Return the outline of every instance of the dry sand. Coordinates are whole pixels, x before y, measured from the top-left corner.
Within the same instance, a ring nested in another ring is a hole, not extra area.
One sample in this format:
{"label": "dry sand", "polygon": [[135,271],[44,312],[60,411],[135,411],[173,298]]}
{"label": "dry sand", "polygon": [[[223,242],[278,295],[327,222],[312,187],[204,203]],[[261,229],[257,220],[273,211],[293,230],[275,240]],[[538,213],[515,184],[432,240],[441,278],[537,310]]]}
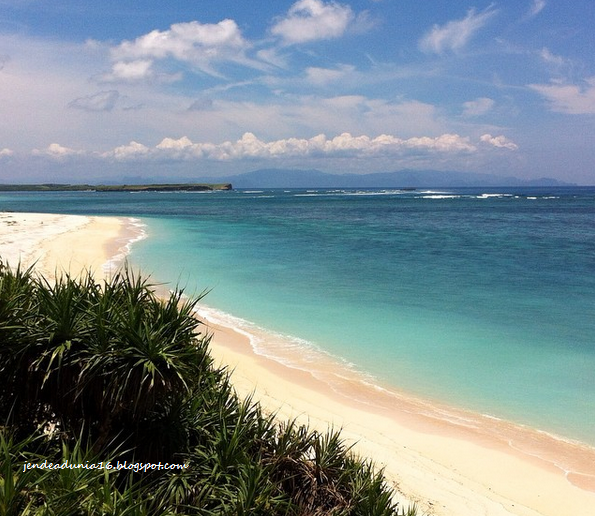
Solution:
{"label": "dry sand", "polygon": [[97,279],[111,275],[112,258],[122,254],[122,248],[127,244],[127,235],[130,231],[125,223],[125,219],[110,217],[94,217],[67,215],[28,213],[0,212],[0,258],[13,268],[19,265],[26,267],[34,265],[37,270],[49,279],[66,272],[76,277],[86,271],[91,271]]}
{"label": "dry sand", "polygon": [[[209,332],[214,332],[212,352],[217,362],[231,368],[234,386],[240,395],[252,394],[268,411],[275,411],[283,418],[296,418],[322,431],[331,426],[342,429],[342,435],[358,454],[370,458],[385,469],[387,477],[401,495],[404,506],[414,501],[423,513],[441,516],[595,516],[595,448],[565,441],[503,421],[419,400],[400,393],[386,392],[346,375],[339,389],[303,370],[288,367],[254,353],[248,337],[232,328],[219,326],[205,321]],[[37,261],[37,268],[45,274],[66,270],[75,275],[85,268],[109,276],[109,269],[104,267],[110,258],[120,253],[132,234],[124,219],[51,215],[0,213],[0,256],[14,266],[19,259],[27,265]],[[328,363],[329,377],[335,373],[331,369],[340,366]]]}
{"label": "dry sand", "polygon": [[[307,372],[289,368],[269,359],[254,354],[247,337],[228,328],[211,325],[210,330],[214,333],[212,355],[222,364],[231,367],[234,386],[241,395],[252,394],[267,408],[285,418],[295,418],[317,429],[324,430],[330,425],[342,429],[342,434],[348,443],[356,443],[354,450],[360,455],[373,458],[376,463],[384,467],[386,476],[402,496],[402,505],[414,502],[426,514],[469,516],[485,515],[552,516],[595,516],[595,449],[558,440],[548,435],[487,417],[433,404],[404,395],[390,395],[384,404],[376,391],[358,398],[369,402],[357,402],[348,384],[340,394]],[[567,464],[583,474],[568,479],[563,467],[555,466],[556,462]],[[353,385],[352,390],[362,389],[361,385]]]}

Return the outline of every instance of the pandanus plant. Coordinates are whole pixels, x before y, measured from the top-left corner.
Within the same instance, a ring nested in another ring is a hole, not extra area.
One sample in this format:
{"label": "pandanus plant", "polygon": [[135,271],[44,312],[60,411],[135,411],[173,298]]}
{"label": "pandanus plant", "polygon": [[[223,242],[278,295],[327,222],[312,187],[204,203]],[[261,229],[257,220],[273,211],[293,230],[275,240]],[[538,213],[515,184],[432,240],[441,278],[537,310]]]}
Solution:
{"label": "pandanus plant", "polygon": [[[279,423],[273,414],[266,414],[252,398],[240,399],[233,389],[228,371],[214,366],[208,351],[210,336],[202,334],[194,310],[199,299],[187,300],[180,289],[164,300],[155,294],[154,287],[125,268],[108,282],[99,284],[89,275],[76,280],[66,274],[51,283],[35,275],[31,269],[9,269],[0,263],[0,386],[0,471],[0,516],[18,514],[53,515],[224,515],[365,515],[394,516],[400,513],[385,480],[370,463],[353,456],[336,431],[321,434],[295,422]],[[24,462],[47,459],[56,462],[130,461],[150,463],[187,463],[187,469],[152,472],[142,475],[127,471],[22,469]]]}

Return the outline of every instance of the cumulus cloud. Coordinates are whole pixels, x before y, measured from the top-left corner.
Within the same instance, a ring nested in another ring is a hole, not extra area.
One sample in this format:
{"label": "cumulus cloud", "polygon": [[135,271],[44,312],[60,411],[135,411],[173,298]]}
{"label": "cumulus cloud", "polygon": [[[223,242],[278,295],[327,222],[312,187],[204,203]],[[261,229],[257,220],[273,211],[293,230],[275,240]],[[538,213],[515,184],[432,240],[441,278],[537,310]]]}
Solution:
{"label": "cumulus cloud", "polygon": [[217,75],[213,66],[215,62],[228,61],[256,67],[261,66],[245,57],[245,51],[251,46],[243,37],[239,28],[234,20],[226,19],[214,24],[203,24],[196,21],[174,24],[166,31],[154,30],[131,41],[124,41],[116,47],[112,48],[111,53],[114,63],[110,77],[128,81],[144,79],[153,75],[153,64],[156,60],[173,59],[190,64],[207,73]]}
{"label": "cumulus cloud", "polygon": [[164,149],[181,150],[192,146],[193,144],[191,140],[185,136],[177,140],[171,138],[167,138],[163,139],[161,143],[157,145],[157,149]]}
{"label": "cumulus cloud", "polygon": [[495,100],[485,97],[481,97],[471,101],[465,102],[463,105],[463,116],[470,117],[481,116],[491,111],[495,104]]}
{"label": "cumulus cloud", "polygon": [[139,59],[134,61],[126,62],[121,61],[114,63],[110,77],[116,80],[132,81],[145,79],[151,77],[153,74],[152,66],[153,62],[147,59]]}
{"label": "cumulus cloud", "polygon": [[59,160],[70,157],[85,154],[85,151],[77,150],[63,146],[57,143],[52,143],[45,149],[40,150],[35,148],[32,152],[33,155],[42,156],[46,156],[55,159]]}
{"label": "cumulus cloud", "polygon": [[109,91],[102,91],[93,95],[84,97],[78,98],[70,102],[67,106],[72,108],[95,112],[106,111],[111,111],[115,106],[120,96],[119,92],[115,90],[111,90]]}
{"label": "cumulus cloud", "polygon": [[[32,154],[60,161],[76,156],[81,156],[88,159],[135,163],[209,160],[215,162],[230,162],[243,160],[314,159],[427,159],[434,157],[440,159],[449,159],[476,153],[478,149],[469,137],[447,132],[438,136],[418,136],[404,139],[387,133],[374,137],[366,135],[356,135],[346,132],[333,137],[322,134],[309,138],[289,138],[267,141],[259,138],[251,132],[246,132],[236,141],[224,141],[219,143],[205,142],[196,143],[186,136],[178,138],[165,137],[157,146],[150,146],[134,141],[105,152],[75,150],[55,143],[42,150],[34,150]],[[516,149],[517,145],[503,136],[493,136],[486,134],[481,137],[480,142],[501,148]],[[12,151],[5,149],[0,152],[0,158],[11,155]]]}
{"label": "cumulus cloud", "polygon": [[337,38],[343,35],[351,22],[355,19],[354,13],[348,5],[343,5],[335,2],[325,3],[320,0],[300,0],[291,6],[286,17],[275,24],[271,29],[272,34],[279,36],[288,44],[303,43],[313,41]]}
{"label": "cumulus cloud", "polygon": [[595,76],[584,80],[584,84],[580,86],[560,83],[554,83],[545,85],[541,84],[534,84],[528,86],[544,97],[547,101],[552,111],[568,114],[595,114]]}
{"label": "cumulus cloud", "polygon": [[226,19],[216,24],[202,24],[196,21],[185,23],[173,24],[169,30],[163,31],[155,30],[132,41],[125,41],[112,51],[114,57],[119,60],[133,60],[147,58],[163,58],[171,56],[181,61],[199,61],[207,56],[220,55],[233,55],[245,48],[246,44],[235,21]]}
{"label": "cumulus cloud", "polygon": [[151,150],[149,147],[135,141],[132,141],[128,144],[117,147],[112,151],[104,154],[101,156],[108,158],[113,158],[119,161],[135,160],[149,157]]}
{"label": "cumulus cloud", "polygon": [[245,159],[268,159],[294,157],[331,157],[335,158],[346,157],[366,157],[406,155],[424,153],[466,153],[475,151],[476,147],[470,142],[469,138],[454,134],[444,134],[437,137],[416,137],[404,139],[384,134],[373,138],[366,135],[354,136],[347,132],[331,138],[321,134],[309,139],[297,138],[280,139],[267,142],[260,139],[248,131],[237,142],[227,141],[220,143],[193,143],[187,136],[177,139],[165,138],[153,149],[133,141],[128,145],[120,147],[102,156],[122,160],[154,158],[183,159],[197,159],[202,158],[219,161],[225,161]]}
{"label": "cumulus cloud", "polygon": [[456,51],[462,49],[479,30],[495,15],[497,11],[491,7],[477,14],[473,8],[469,10],[466,17],[460,20],[449,21],[444,25],[434,25],[432,29],[420,40],[419,47],[423,52],[440,54],[449,51]]}
{"label": "cumulus cloud", "polygon": [[9,157],[14,155],[14,151],[8,148],[4,148],[0,150],[0,158],[5,157]]}
{"label": "cumulus cloud", "polygon": [[498,148],[505,148],[511,150],[518,150],[518,145],[504,136],[502,135],[497,136],[493,136],[490,134],[485,134],[480,137],[480,141]]}

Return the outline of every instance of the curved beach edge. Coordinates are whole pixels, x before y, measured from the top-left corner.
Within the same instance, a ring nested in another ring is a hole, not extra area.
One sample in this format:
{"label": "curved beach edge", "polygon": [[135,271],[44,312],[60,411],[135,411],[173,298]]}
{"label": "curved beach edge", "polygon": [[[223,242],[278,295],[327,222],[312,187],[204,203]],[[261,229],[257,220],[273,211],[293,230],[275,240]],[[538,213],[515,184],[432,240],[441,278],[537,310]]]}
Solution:
{"label": "curved beach edge", "polygon": [[[232,327],[217,325],[214,321],[204,320],[206,331],[214,333],[211,352],[216,361],[232,370],[234,387],[240,395],[254,394],[265,410],[277,413],[280,418],[296,418],[316,429],[341,428],[343,437],[359,456],[368,457],[385,470],[385,474],[400,495],[402,507],[416,502],[422,513],[440,515],[477,515],[554,516],[589,513],[595,505],[595,449],[576,443],[552,440],[551,436],[530,429],[517,435],[517,441],[497,439],[480,426],[431,417],[413,409],[417,400],[402,396],[390,406],[381,406],[342,394],[325,382],[306,371],[289,367],[253,352],[249,337]],[[12,213],[0,213],[0,230],[3,236],[0,246],[0,256],[11,265],[35,265],[37,271],[49,279],[64,271],[74,276],[90,271],[97,279],[108,277],[122,262],[136,239],[144,237],[144,230],[138,221],[126,218]],[[528,452],[540,436],[565,445],[534,455]],[[568,463],[567,453],[576,454],[577,468],[571,471],[559,465]],[[508,424],[496,421],[492,426]],[[463,421],[469,416],[461,412]],[[427,413],[428,403],[422,403]],[[478,414],[478,420],[488,419]]]}

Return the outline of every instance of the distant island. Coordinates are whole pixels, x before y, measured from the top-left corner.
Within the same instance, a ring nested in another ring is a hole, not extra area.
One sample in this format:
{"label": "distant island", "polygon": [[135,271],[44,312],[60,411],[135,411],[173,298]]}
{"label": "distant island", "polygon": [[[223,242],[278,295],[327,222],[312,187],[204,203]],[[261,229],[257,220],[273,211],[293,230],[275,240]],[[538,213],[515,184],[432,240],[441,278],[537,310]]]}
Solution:
{"label": "distant island", "polygon": [[[531,187],[576,186],[576,185],[551,178],[523,179],[510,176],[501,176],[492,174],[452,171],[430,170],[403,170],[381,173],[347,174],[331,174],[316,170],[278,169],[262,169],[237,175],[218,178],[218,180],[232,182],[235,188],[399,188],[490,187]],[[216,178],[211,178],[201,177],[199,181],[208,181]]]}
{"label": "distant island", "polygon": [[134,176],[125,176],[105,184],[48,183],[40,184],[0,184],[0,192],[13,191],[85,191],[108,192],[175,191],[214,191],[238,189],[269,188],[392,188],[405,189],[428,188],[471,187],[555,187],[576,186],[578,185],[546,177],[530,179],[523,179],[511,176],[501,176],[493,174],[453,171],[427,170],[402,170],[390,172],[353,174],[335,174],[313,169],[260,169],[254,171],[219,177],[195,176],[190,180],[184,177]]}
{"label": "distant island", "polygon": [[170,183],[168,184],[146,184],[124,185],[99,185],[77,184],[0,184],[0,191],[86,191],[109,192],[137,192],[148,191],[152,192],[159,191],[204,191],[231,190],[233,186],[229,183]]}
{"label": "distant island", "polygon": [[[523,179],[512,176],[502,176],[494,174],[437,170],[401,170],[389,172],[335,174],[313,169],[261,169],[232,175],[216,177],[203,176],[193,177],[194,181],[202,183],[230,183],[235,189],[256,188],[418,188],[471,187],[533,187],[578,186],[574,184],[547,177],[528,179]],[[181,177],[151,177],[130,176],[121,178],[121,183],[136,184],[171,182],[181,183],[188,180]]]}

